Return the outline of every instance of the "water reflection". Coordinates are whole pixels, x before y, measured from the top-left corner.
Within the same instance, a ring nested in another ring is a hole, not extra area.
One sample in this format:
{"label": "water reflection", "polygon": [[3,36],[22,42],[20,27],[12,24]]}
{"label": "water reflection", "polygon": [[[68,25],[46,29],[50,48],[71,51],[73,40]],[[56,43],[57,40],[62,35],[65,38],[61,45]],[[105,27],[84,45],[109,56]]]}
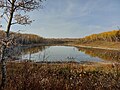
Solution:
{"label": "water reflection", "polygon": [[[49,61],[53,62],[56,61],[54,62],[59,61],[61,62],[66,61],[77,61],[75,62],[88,61],[99,62],[103,61],[102,59],[95,57],[91,57],[91,56],[79,51],[78,48],[74,47],[66,46],[50,46],[46,48],[46,45],[45,47],[39,50],[39,48],[42,48],[40,47],[35,47],[30,49],[26,49],[24,50],[25,52],[26,53],[22,52],[24,53],[20,56],[23,56],[20,58],[24,59],[28,59],[38,61]],[[34,52],[34,48],[35,50],[37,52]]]}
{"label": "water reflection", "polygon": [[14,53],[11,55],[21,58],[21,60],[26,59],[32,60],[43,61],[75,61],[79,62],[84,61],[91,61],[96,62],[96,61],[98,62],[105,61],[109,60],[107,61],[115,61],[120,62],[120,51],[105,50],[99,49],[82,48],[79,48],[67,46],[40,46],[38,47],[24,47],[20,48],[22,47],[16,48],[14,49]]}
{"label": "water reflection", "polygon": [[[31,55],[35,53],[41,52],[50,46],[42,46],[34,47],[28,46],[30,47],[22,46],[18,46],[20,47],[16,47],[12,49],[9,49],[9,52],[7,54],[8,57],[15,59],[20,59],[21,60],[24,55],[25,55]],[[29,60],[31,57],[29,56]],[[27,57],[27,59],[28,59],[28,58]]]}
{"label": "water reflection", "polygon": [[50,47],[48,46],[39,46],[35,47],[29,47],[25,48],[27,47],[21,48],[21,51],[24,55],[29,53],[33,54],[38,52],[41,51],[45,50],[46,49]]}
{"label": "water reflection", "polygon": [[79,48],[79,51],[85,52],[84,53],[89,55],[93,57],[98,57],[105,60],[114,61],[120,62],[120,51],[114,50],[110,50],[98,49],[84,48]]}

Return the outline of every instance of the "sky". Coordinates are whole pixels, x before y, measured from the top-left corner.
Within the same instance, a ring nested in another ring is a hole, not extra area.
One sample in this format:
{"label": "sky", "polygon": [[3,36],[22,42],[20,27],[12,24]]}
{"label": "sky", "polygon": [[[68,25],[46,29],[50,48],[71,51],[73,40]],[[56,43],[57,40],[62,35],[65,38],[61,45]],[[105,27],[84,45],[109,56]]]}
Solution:
{"label": "sky", "polygon": [[[31,19],[35,20],[31,25],[25,26],[16,25],[12,27],[11,31],[15,31],[21,30],[21,33],[31,33],[36,34],[43,37],[50,38],[79,38],[84,37],[91,34],[114,30],[118,29],[117,26],[120,26],[120,0],[46,0],[46,1],[42,3],[43,7],[43,9],[33,11],[30,13],[29,14],[31,18]],[[2,28],[5,29],[5,25],[4,24]]]}

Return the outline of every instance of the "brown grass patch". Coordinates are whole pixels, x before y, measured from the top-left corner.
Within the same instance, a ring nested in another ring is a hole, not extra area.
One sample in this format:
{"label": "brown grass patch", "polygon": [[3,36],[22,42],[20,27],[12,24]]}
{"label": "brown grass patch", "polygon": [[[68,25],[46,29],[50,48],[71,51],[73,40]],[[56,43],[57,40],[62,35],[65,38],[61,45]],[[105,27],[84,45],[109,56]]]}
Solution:
{"label": "brown grass patch", "polygon": [[116,65],[108,64],[93,64],[89,65],[85,64],[84,65],[75,63],[57,63],[51,64],[53,63],[48,64],[46,63],[42,63],[22,62],[20,63],[10,62],[8,63],[7,64],[7,83],[5,89],[6,90],[58,90],[99,90],[119,90],[120,88],[120,69],[119,65],[115,64]]}

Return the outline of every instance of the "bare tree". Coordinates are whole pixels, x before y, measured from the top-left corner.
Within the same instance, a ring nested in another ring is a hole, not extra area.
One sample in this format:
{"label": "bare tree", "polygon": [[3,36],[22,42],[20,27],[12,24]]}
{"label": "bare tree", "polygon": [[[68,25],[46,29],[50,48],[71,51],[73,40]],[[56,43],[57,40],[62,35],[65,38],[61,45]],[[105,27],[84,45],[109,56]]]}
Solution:
{"label": "bare tree", "polygon": [[6,36],[4,40],[3,41],[1,57],[1,64],[2,80],[1,87],[4,87],[6,82],[6,60],[5,55],[7,52],[7,46],[10,42],[11,41],[10,38],[10,29],[12,25],[17,24],[25,25],[33,23],[32,22],[32,20],[30,20],[29,15],[25,15],[29,12],[37,9],[41,7],[41,4],[43,0],[0,0],[0,9],[3,13],[0,16],[0,18],[4,19],[7,23],[6,28],[7,26],[6,31]]}

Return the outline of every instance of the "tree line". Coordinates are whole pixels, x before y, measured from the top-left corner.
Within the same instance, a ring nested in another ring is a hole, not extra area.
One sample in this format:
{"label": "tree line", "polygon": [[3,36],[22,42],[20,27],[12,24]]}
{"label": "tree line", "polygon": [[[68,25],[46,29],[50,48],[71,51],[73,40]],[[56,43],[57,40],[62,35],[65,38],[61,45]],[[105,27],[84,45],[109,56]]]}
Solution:
{"label": "tree line", "polygon": [[[13,41],[14,39],[16,43],[19,44],[23,45],[32,44],[36,44],[43,43],[44,42],[44,38],[34,34],[24,34],[12,32],[10,32],[10,37]],[[4,39],[6,34],[5,35],[5,31],[1,30],[0,31],[0,40]]]}
{"label": "tree line", "polygon": [[101,41],[114,42],[120,42],[120,30],[112,30],[114,31],[105,32],[98,34],[93,34],[89,36],[87,36],[83,38],[79,39],[79,43],[87,43],[97,41]]}

